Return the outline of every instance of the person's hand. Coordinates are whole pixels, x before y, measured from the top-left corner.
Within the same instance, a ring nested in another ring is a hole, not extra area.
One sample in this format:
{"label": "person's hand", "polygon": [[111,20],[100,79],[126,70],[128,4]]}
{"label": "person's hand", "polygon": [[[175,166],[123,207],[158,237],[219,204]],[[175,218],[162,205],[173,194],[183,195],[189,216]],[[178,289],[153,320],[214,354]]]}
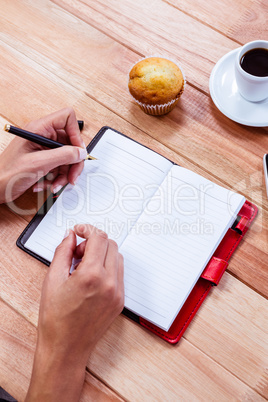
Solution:
{"label": "person's hand", "polygon": [[[40,307],[38,329],[38,339],[31,383],[26,400],[28,402],[36,401],[40,402],[47,401],[77,401],[82,388],[87,360],[96,343],[123,308],[124,303],[123,258],[115,242],[109,239],[105,233],[88,225],[77,225],[68,235],[57,248],[54,257],[43,285]],[[69,272],[73,258],[82,259],[70,276]],[[76,238],[75,234],[86,240],[76,247]]]}
{"label": "person's hand", "polygon": [[17,198],[34,184],[33,191],[41,191],[45,189],[50,188],[53,193],[58,192],[63,186],[69,182],[73,185],[83,170],[84,160],[87,154],[80,132],[74,110],[70,108],[66,108],[41,119],[29,123],[24,129],[41,135],[71,146],[66,146],[55,149],[48,149],[39,145],[18,137],[14,138],[0,156],[0,202],[8,202]]}

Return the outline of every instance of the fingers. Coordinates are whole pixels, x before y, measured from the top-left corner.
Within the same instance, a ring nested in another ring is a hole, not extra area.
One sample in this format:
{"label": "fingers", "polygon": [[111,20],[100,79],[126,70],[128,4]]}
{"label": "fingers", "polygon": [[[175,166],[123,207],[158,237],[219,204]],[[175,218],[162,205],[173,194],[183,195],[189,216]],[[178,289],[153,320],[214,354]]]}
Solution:
{"label": "fingers", "polygon": [[83,242],[79,244],[76,248],[74,255],[75,258],[79,260],[81,260],[85,252],[86,242],[87,241],[83,241]]}
{"label": "fingers", "polygon": [[46,176],[41,178],[33,187],[33,192],[42,191],[46,189],[50,189],[52,193],[56,193],[62,189],[66,184],[70,183],[73,185],[75,185],[78,178],[82,172],[84,164],[83,162],[81,162],[71,165],[60,166],[49,172]]}
{"label": "fingers", "polygon": [[64,143],[68,144],[69,143],[75,146],[85,148],[85,145],[81,137],[81,136],[76,116],[74,110],[71,108],[65,108],[51,114],[47,116],[31,122],[27,124],[25,128],[28,130],[61,142],[63,142],[60,140],[64,139]]}
{"label": "fingers", "polygon": [[74,110],[71,108],[65,108],[58,111],[46,117],[44,123],[45,126],[53,126],[54,130],[56,131],[64,129],[70,140],[70,143],[73,145],[84,148],[85,146],[80,134],[80,132],[76,116]]}
{"label": "fingers", "polygon": [[79,244],[76,249],[75,253],[77,258],[81,258],[86,255],[86,259],[88,263],[97,261],[98,265],[103,265],[103,267],[110,271],[112,270],[114,266],[118,266],[120,261],[120,266],[124,265],[123,264],[122,256],[119,258],[118,246],[116,242],[108,238],[107,234],[101,230],[89,224],[79,224],[74,226],[74,231],[76,235],[80,237],[85,239],[85,241]]}
{"label": "fingers", "polygon": [[74,226],[74,232],[79,236],[87,240],[85,248],[85,252],[80,265],[79,264],[79,269],[87,270],[89,266],[93,269],[98,270],[103,268],[106,256],[108,245],[108,237],[106,233],[90,225],[84,224]]}
{"label": "fingers", "polygon": [[87,151],[82,148],[71,146],[66,146],[59,148],[48,150],[42,151],[38,151],[31,154],[31,161],[36,171],[40,171],[44,176],[50,171],[59,166],[66,165],[81,163],[79,170],[83,167],[83,162],[87,155]]}
{"label": "fingers", "polygon": [[61,278],[66,279],[69,275],[70,268],[72,264],[73,257],[76,246],[76,237],[73,231],[71,230],[67,232],[65,237],[61,243],[56,249],[50,268],[50,275],[54,275]]}
{"label": "fingers", "polygon": [[71,184],[75,184],[78,178],[82,172],[82,171],[84,167],[84,162],[79,162],[79,163],[71,165],[68,172],[67,181],[71,183]]}
{"label": "fingers", "polygon": [[81,224],[79,225],[75,225],[74,230],[75,233],[86,240],[86,242],[82,242],[77,248],[76,253],[81,258],[83,252],[83,259],[84,265],[92,265],[105,268],[110,272],[114,270],[115,266],[117,270],[118,262],[118,247],[116,242],[112,240],[108,239],[108,235],[104,232],[88,224]]}
{"label": "fingers", "polygon": [[107,252],[105,260],[105,267],[107,270],[108,275],[114,276],[114,269],[116,266],[116,272],[118,267],[119,259],[118,246],[116,242],[112,240],[109,240],[108,249],[107,247]]}
{"label": "fingers", "polygon": [[37,179],[42,177],[55,168],[61,167],[60,172],[51,183],[46,179],[34,186],[34,191],[40,191],[51,187],[52,192],[57,192],[65,185],[69,182],[75,184],[84,167],[84,161],[87,155],[85,145],[81,137],[76,115],[72,108],[65,108],[38,120],[30,122],[26,127],[28,130],[50,138],[64,144],[72,144],[57,149],[47,150],[39,150],[43,147],[25,141],[24,145],[28,154],[27,165],[27,169],[37,171]]}
{"label": "fingers", "polygon": [[55,169],[47,174],[46,176],[41,178],[38,182],[34,184],[33,188],[33,192],[37,192],[45,190],[50,188],[52,184],[57,177],[58,173],[58,169]]}
{"label": "fingers", "polygon": [[116,298],[119,312],[122,310],[124,303],[124,267],[123,256],[118,251],[118,246],[116,242],[108,238],[107,234],[100,230],[93,227],[94,226],[83,224],[74,226],[74,232],[79,236],[85,239],[76,249],[75,254],[75,258],[83,258],[78,268],[79,269],[87,272],[87,276],[93,273],[93,269],[98,275],[101,269],[102,280],[107,284],[108,294],[111,299]]}
{"label": "fingers", "polygon": [[61,190],[61,188],[67,184],[68,182],[68,178],[69,166],[60,166],[58,170],[58,174],[51,185],[50,189],[53,194],[54,192],[54,194]]}
{"label": "fingers", "polygon": [[123,290],[124,286],[123,281],[124,267],[123,256],[119,253],[118,248],[118,246],[116,242],[112,240],[109,240],[109,243],[106,255],[105,264],[106,273],[111,283],[115,282],[117,284],[117,288],[116,290],[120,292]]}
{"label": "fingers", "polygon": [[123,302],[124,300],[124,260],[123,255],[119,253],[118,266],[118,275],[117,277],[119,290],[120,288],[122,292]]}

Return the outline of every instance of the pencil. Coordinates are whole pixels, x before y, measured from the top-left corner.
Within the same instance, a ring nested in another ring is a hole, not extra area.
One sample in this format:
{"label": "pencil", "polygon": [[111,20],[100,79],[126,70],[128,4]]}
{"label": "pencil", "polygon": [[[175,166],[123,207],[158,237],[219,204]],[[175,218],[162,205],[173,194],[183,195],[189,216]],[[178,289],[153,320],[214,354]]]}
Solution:
{"label": "pencil", "polygon": [[[68,144],[63,144],[53,140],[31,132],[24,130],[8,124],[4,125],[4,130],[10,133],[30,141],[45,147],[52,149],[58,148]],[[88,154],[85,160],[95,160],[97,159]],[[78,123],[80,130],[83,128],[84,122],[80,120]]]}

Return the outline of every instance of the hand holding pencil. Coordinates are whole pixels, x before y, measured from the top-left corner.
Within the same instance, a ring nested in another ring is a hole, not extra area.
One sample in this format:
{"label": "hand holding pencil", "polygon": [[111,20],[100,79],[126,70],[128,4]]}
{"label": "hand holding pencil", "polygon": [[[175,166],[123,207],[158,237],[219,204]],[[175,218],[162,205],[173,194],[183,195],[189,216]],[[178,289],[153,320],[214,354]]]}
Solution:
{"label": "hand holding pencil", "polygon": [[[67,145],[51,139],[40,135],[35,133],[30,132],[11,125],[7,123],[4,127],[4,130],[34,143],[38,144],[51,149],[59,148]],[[77,121],[80,130],[84,129],[83,128],[84,122],[80,120]],[[85,160],[95,160],[97,159],[92,156],[88,154],[85,158]]]}
{"label": "hand holding pencil", "polygon": [[[74,184],[83,170],[84,161],[88,156],[85,145],[82,139],[74,110],[70,108],[66,108],[38,120],[30,122],[25,129],[28,134],[38,133],[37,137],[41,138],[41,143],[37,144],[31,138],[29,142],[23,138],[14,138],[1,155],[0,164],[0,202],[8,202],[17,198],[29,188],[32,186],[34,192],[50,189],[54,193],[58,192],[62,187],[68,183]],[[10,132],[16,128],[12,128],[8,127]],[[18,129],[17,137],[22,130]],[[57,145],[52,150],[53,143]]]}

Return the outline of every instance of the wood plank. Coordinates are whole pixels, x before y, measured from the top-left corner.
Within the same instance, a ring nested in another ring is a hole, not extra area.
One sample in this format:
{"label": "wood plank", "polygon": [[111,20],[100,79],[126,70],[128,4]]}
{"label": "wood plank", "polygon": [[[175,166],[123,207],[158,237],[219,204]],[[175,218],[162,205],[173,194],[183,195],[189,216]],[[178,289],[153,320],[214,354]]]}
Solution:
{"label": "wood plank", "polygon": [[36,342],[36,329],[28,322],[2,301],[0,299],[0,361],[1,359],[0,370],[1,386],[11,395],[19,401],[23,401],[26,395],[30,380],[35,346]]}
{"label": "wood plank", "polygon": [[11,134],[3,130],[3,129],[5,125],[11,123],[6,119],[4,117],[0,116],[0,154],[12,140],[14,137],[15,136]]}
{"label": "wood plank", "polygon": [[[2,301],[0,299],[0,358],[1,362],[0,369],[1,386],[15,398],[19,401],[23,401],[25,399],[30,380],[34,355],[36,340],[36,328],[27,321]],[[86,372],[83,390],[80,401],[85,402],[89,400],[100,401],[121,401],[123,400],[88,372]]]}
{"label": "wood plank", "polygon": [[[211,400],[212,395],[217,395],[217,401],[240,400],[263,400],[260,394],[267,393],[267,373],[263,370],[260,380],[257,384],[258,392],[248,389],[237,389],[234,382],[229,383],[229,371],[223,371],[219,364],[215,366],[213,360],[217,353],[217,347],[214,351],[213,359],[208,360],[204,354],[197,353],[197,349],[183,338],[178,345],[163,348],[160,339],[156,340],[148,333],[142,334],[142,339],[137,325],[131,328],[124,322],[123,331],[119,321],[125,317],[121,317],[115,323],[116,331],[113,333],[109,332],[99,343],[88,367],[94,367],[98,376],[105,378],[120,392],[125,391],[124,395],[127,399],[135,401],[144,400]],[[247,360],[245,370],[251,375],[251,360]],[[128,380],[126,393],[122,380],[126,376]],[[225,344],[224,349],[225,354],[229,356],[229,344]],[[128,355],[128,360],[120,358],[120,354]],[[107,350],[109,350],[112,360],[107,359]],[[140,355],[144,358],[142,366],[139,361]],[[205,336],[209,336],[207,331]],[[102,363],[106,359],[106,364]]]}
{"label": "wood plank", "polygon": [[[253,290],[246,288],[244,284],[225,273],[218,287],[214,288],[202,307],[189,329],[185,334],[185,338],[201,350],[206,352],[209,356],[213,357],[213,354],[217,354],[217,360],[227,369],[231,371],[265,397],[268,398],[268,387],[267,367],[268,361],[268,318],[267,313],[268,305],[268,301],[262,297],[257,295]],[[195,325],[198,325],[198,331],[194,330]],[[212,334],[210,328],[213,327]],[[207,335],[211,332],[211,336]]]}
{"label": "wood plank", "polygon": [[267,18],[268,16],[268,4],[266,0],[258,0],[253,2],[252,2],[251,6],[242,14],[240,19],[237,23],[232,26],[227,34],[239,41],[243,44],[250,41],[260,39],[268,40]]}
{"label": "wood plank", "polygon": [[[245,243],[238,247],[231,259],[228,271],[245,283],[256,290],[267,298],[267,267],[268,259],[267,255],[268,249],[268,212],[260,209],[258,218],[244,238]],[[264,286],[255,287],[253,279],[255,275],[259,285],[262,281]],[[258,250],[255,248],[258,243]],[[254,257],[255,251],[257,253]]]}
{"label": "wood plank", "polygon": [[[164,399],[165,394],[173,398],[177,395],[182,398],[198,398],[199,382],[206,383],[204,398],[216,393],[225,401],[232,396],[251,395],[258,399],[258,394],[266,397],[265,382],[265,369],[268,357],[267,342],[267,301],[226,272],[219,287],[214,289],[188,329],[183,340],[176,346],[169,345],[122,315],[118,318],[98,345],[88,365],[90,371],[126,399],[139,400],[143,394],[151,398]],[[0,264],[1,273],[0,280],[1,298],[36,327],[37,322],[40,294],[43,280],[46,272],[46,267],[15,246],[15,241],[25,223],[10,211],[6,210],[0,223],[0,240],[10,252],[2,256]],[[159,379],[159,370],[161,370],[161,379]],[[137,380],[139,385],[139,390],[137,390]]]}
{"label": "wood plank", "polygon": [[[3,44],[3,51],[20,60],[20,63],[30,65],[40,74],[47,76],[49,70],[57,75],[61,79],[72,84],[130,122],[187,159],[191,159],[195,164],[223,180],[224,184],[237,188],[242,185],[242,191],[251,200],[251,191],[245,183],[245,179],[262,172],[262,162],[263,150],[268,146],[267,129],[242,127],[231,121],[219,112],[208,97],[188,86],[179,106],[169,115],[159,119],[149,116],[145,116],[133,103],[126,88],[126,82],[128,71],[137,56],[101,33],[76,19],[72,20],[68,14],[67,22],[63,18],[59,20],[59,12],[58,7],[47,6],[41,9],[32,7],[23,7],[16,3],[19,10],[12,32],[8,32],[11,21],[2,27],[5,33],[2,37],[7,45]],[[22,17],[28,21],[27,28],[35,39],[31,42],[30,37],[24,42],[22,31],[20,27]],[[268,206],[262,186],[254,194],[254,201]],[[9,9],[5,9],[3,21],[8,20],[9,16],[14,15],[14,1]],[[9,75],[11,80],[16,80],[12,73],[17,76],[19,67],[12,65],[12,60],[8,60],[12,67]],[[40,35],[39,40],[34,36],[36,20],[40,26],[40,32],[46,32],[46,35]],[[49,26],[57,22],[52,35]],[[7,105],[3,112],[5,115],[10,110],[7,99]],[[47,37],[54,46],[47,47]],[[82,60],[76,61],[82,53],[86,55]],[[95,45],[88,49],[89,40]],[[37,63],[32,62],[24,56],[25,54]],[[70,67],[67,72],[65,67],[68,63]],[[73,42],[73,47],[65,45]],[[49,25],[43,23],[49,19]],[[28,14],[32,17],[27,20]],[[29,106],[34,111],[33,105]],[[39,66],[41,61],[43,68]],[[116,77],[115,81],[110,79]]]}
{"label": "wood plank", "polygon": [[[164,54],[180,63],[184,69],[188,82],[208,93],[208,78],[215,63],[227,52],[238,47],[237,43],[176,8],[161,0],[154,0],[153,4],[139,0],[135,1],[127,0],[121,3],[119,8],[117,0],[110,0],[108,6],[106,0],[89,0],[85,1],[61,0],[51,0],[86,22],[105,33],[110,37],[114,39],[143,56],[148,56],[154,54]],[[212,45],[212,37],[217,46]]]}
{"label": "wood plank", "polygon": [[242,44],[253,40],[260,39],[268,40],[267,18],[268,12],[268,3],[264,0],[235,0],[223,0],[210,2],[199,0],[190,0],[186,2],[182,0],[162,0],[189,15],[208,25],[214,29],[221,32],[226,36]]}

